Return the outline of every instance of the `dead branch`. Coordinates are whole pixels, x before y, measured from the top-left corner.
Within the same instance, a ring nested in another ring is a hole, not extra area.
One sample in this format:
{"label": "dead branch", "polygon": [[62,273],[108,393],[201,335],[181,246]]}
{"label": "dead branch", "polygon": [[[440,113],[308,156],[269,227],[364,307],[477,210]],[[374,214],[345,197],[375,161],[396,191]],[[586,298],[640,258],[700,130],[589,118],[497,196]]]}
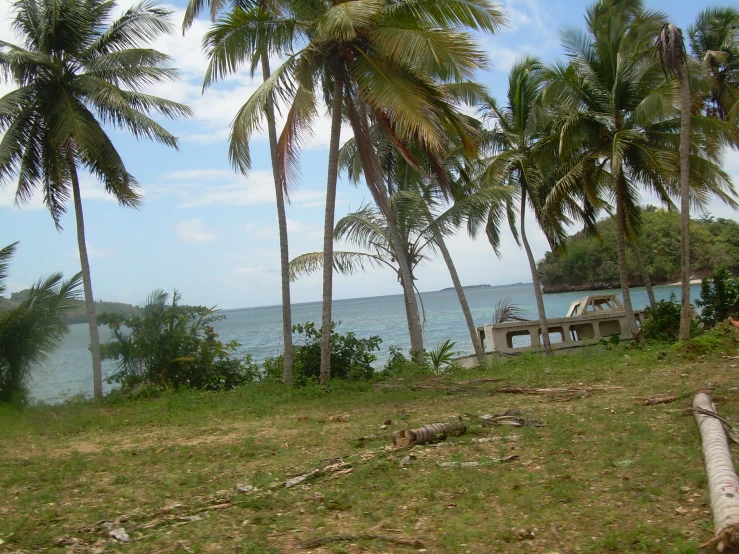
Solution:
{"label": "dead branch", "polygon": [[518,427],[527,426],[542,427],[546,425],[537,419],[520,417],[510,410],[506,410],[506,412],[499,414],[486,414],[481,416],[465,413],[464,416],[484,424],[492,426],[511,426]]}
{"label": "dead branch", "polygon": [[416,540],[402,539],[393,537],[371,534],[359,534],[357,535],[337,535],[324,537],[320,537],[306,540],[298,544],[298,548],[304,549],[315,548],[334,542],[352,542],[360,540],[379,540],[395,544],[416,548],[424,548],[423,542]]}
{"label": "dead branch", "polygon": [[677,400],[678,396],[674,394],[667,394],[648,398],[636,399],[635,402],[636,405],[645,406],[649,406],[661,404],[666,404],[671,403]]}
{"label": "dead branch", "polygon": [[594,392],[602,392],[616,390],[624,390],[623,386],[586,386],[565,387],[543,388],[530,388],[511,386],[505,386],[494,389],[499,393],[522,394],[536,395],[559,394],[573,393]]}

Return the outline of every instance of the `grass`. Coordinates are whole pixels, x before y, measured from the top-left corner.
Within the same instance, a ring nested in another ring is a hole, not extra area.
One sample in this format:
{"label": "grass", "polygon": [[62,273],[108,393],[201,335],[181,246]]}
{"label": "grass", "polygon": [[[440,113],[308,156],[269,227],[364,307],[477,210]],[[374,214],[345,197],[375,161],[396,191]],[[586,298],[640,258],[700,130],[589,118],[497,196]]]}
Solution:
{"label": "grass", "polygon": [[[456,373],[450,381],[495,376],[503,381],[484,383],[470,393],[450,394],[441,387],[415,387],[412,379],[400,388],[377,393],[367,384],[289,390],[276,385],[255,385],[227,393],[184,392],[152,399],[81,402],[24,409],[0,408],[0,551],[53,552],[113,551],[124,552],[418,552],[416,548],[367,537],[376,535],[422,543],[429,553],[692,552],[713,534],[699,435],[693,418],[687,411],[693,391],[713,382],[718,409],[725,418],[735,418],[739,383],[736,361],[721,356],[737,354],[737,342],[732,337],[704,357],[680,353],[669,346],[594,348],[569,355],[507,357],[486,370]],[[452,421],[462,414],[500,413],[510,409],[545,423],[544,427],[487,427],[470,421],[468,433],[435,445],[395,451],[382,437],[357,444],[356,438],[439,421]],[[570,398],[494,393],[498,386],[550,387],[575,384],[622,387]],[[336,461],[342,457],[345,471],[327,471],[290,489],[275,484]],[[303,540],[336,535],[355,535],[361,538],[297,550]],[[639,407],[634,400],[670,392],[683,396],[672,404]],[[123,527],[132,540],[119,544],[108,536],[110,529]],[[440,467],[442,461],[481,462],[478,467]],[[237,485],[256,486],[257,492],[238,492]],[[332,421],[331,416],[347,414],[349,422]],[[388,418],[393,424],[384,432],[379,428]],[[493,461],[513,455],[518,457],[506,462]]]}

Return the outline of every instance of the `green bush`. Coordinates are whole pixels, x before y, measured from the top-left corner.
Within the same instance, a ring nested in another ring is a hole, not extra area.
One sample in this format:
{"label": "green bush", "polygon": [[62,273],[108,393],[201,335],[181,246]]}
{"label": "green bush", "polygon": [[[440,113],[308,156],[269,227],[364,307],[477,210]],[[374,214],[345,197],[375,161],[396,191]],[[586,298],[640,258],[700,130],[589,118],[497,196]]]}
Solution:
{"label": "green bush", "polygon": [[702,310],[700,319],[706,328],[710,328],[732,316],[739,316],[739,279],[735,278],[725,266],[721,266],[715,271],[710,279],[704,280],[702,284],[701,298],[695,302]]}
{"label": "green bush", "polygon": [[113,332],[109,343],[100,346],[103,359],[119,360],[117,371],[107,378],[107,382],[121,383],[124,389],[129,389],[142,382],[149,383],[167,390],[183,387],[206,390],[228,390],[255,380],[260,372],[248,355],[242,360],[231,356],[239,345],[235,340],[225,344],[219,340],[212,324],[226,317],[217,315],[215,309],[179,305],[180,295],[176,290],[169,305],[168,295],[162,291],[154,291],[136,314],[127,318],[119,314],[102,313],[98,319],[99,323],[107,325]]}
{"label": "green bush", "polygon": [[[382,340],[378,335],[359,339],[353,331],[343,335],[335,331],[337,324],[333,322],[331,333],[331,378],[353,381],[366,381],[372,379],[375,373],[372,364],[377,359],[374,352],[379,351]],[[295,342],[293,354],[293,376],[295,386],[303,386],[318,383],[320,375],[321,341],[321,330],[316,328],[313,322],[293,325],[293,332],[299,335]],[[268,380],[281,381],[284,366],[283,355],[268,358],[264,361],[262,378]]]}
{"label": "green bush", "polygon": [[681,342],[675,347],[678,352],[692,357],[707,354],[719,348],[724,342],[720,336],[712,332],[709,332],[686,341]]}
{"label": "green bush", "polygon": [[676,301],[674,292],[668,300],[661,300],[657,303],[655,308],[648,307],[645,312],[645,323],[643,329],[644,336],[647,340],[674,341],[678,339],[679,335],[681,308],[681,304]]}

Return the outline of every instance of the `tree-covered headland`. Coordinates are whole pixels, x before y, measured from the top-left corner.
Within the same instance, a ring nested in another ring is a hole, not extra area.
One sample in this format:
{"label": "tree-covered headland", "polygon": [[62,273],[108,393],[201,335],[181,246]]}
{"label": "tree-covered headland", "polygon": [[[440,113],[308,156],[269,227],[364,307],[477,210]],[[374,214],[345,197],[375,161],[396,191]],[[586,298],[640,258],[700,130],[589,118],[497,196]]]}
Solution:
{"label": "tree-covered headland", "polygon": [[[619,282],[615,236],[617,227],[611,217],[597,222],[597,235],[581,231],[567,238],[564,251],[558,255],[549,251],[538,265],[544,292],[556,292],[618,288]],[[649,206],[642,211],[639,244],[645,267],[653,284],[665,284],[680,281],[680,217],[678,213]],[[691,220],[691,277],[696,278],[706,277],[722,265],[735,273],[739,268],[739,225],[735,220],[709,217]],[[644,286],[643,274],[633,248],[627,250],[627,264],[631,286]]]}

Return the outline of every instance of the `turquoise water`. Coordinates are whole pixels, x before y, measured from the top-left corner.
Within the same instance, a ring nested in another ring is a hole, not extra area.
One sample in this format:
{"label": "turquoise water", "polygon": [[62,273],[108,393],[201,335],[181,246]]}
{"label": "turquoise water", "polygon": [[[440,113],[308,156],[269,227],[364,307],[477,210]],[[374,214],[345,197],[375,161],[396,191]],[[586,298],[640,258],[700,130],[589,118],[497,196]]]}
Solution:
{"label": "turquoise water", "polygon": [[[88,349],[89,337],[87,324],[70,325],[70,332],[58,350],[34,375],[31,393],[36,400],[54,403],[76,394],[92,395],[91,357]],[[405,312],[402,295],[387,296],[339,300],[334,302],[334,321],[341,321],[339,332],[354,331],[360,338],[378,334],[383,340],[382,350],[378,356],[378,366],[387,359],[390,346],[397,346],[407,351],[409,344]],[[250,353],[256,362],[281,353],[281,308],[276,306],[222,311],[227,318],[215,325],[223,341],[235,340],[241,343],[239,354]],[[425,346],[430,349],[448,339],[456,342],[456,349],[465,354],[472,353],[469,334],[454,290],[423,293],[422,298],[426,314],[424,333]],[[466,290],[466,294],[476,325],[491,322],[495,306],[499,300],[507,298],[523,309],[528,318],[536,318],[536,308],[532,284],[520,284],[498,287]],[[571,303],[587,292],[544,294],[547,317],[564,317]],[[321,302],[293,305],[293,323],[320,322]],[[644,288],[634,288],[632,292],[632,301],[635,309],[643,308],[649,303]],[[669,298],[671,293],[679,294],[678,287],[654,287],[657,300]],[[115,362],[107,361],[102,364],[104,377],[114,371]],[[100,327],[101,341],[106,341],[110,335],[106,327]],[[692,286],[691,297],[698,298],[700,291],[700,285]],[[111,389],[112,385],[103,385],[106,392]]]}

